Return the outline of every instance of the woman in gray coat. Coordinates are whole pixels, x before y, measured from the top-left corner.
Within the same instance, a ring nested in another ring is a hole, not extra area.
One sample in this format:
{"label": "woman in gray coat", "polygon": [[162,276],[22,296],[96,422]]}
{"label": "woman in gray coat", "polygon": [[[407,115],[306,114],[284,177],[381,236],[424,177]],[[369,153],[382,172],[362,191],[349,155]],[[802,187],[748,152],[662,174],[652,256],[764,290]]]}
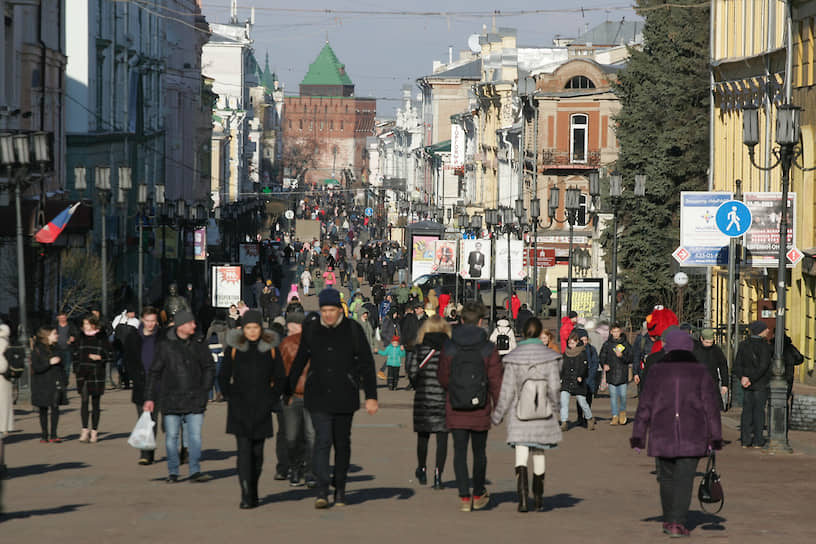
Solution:
{"label": "woman in gray coat", "polygon": [[[545,450],[555,448],[563,437],[556,415],[560,410],[560,377],[561,355],[545,346],[539,339],[542,329],[542,324],[539,318],[531,318],[524,325],[524,338],[513,351],[503,357],[504,373],[499,400],[491,416],[494,425],[498,425],[509,412],[507,441],[515,450],[516,455],[515,468],[519,503],[518,512],[528,512],[528,460],[533,457],[533,493],[535,510],[543,511],[543,492],[545,476]],[[540,392],[544,398],[539,397],[535,392]]]}

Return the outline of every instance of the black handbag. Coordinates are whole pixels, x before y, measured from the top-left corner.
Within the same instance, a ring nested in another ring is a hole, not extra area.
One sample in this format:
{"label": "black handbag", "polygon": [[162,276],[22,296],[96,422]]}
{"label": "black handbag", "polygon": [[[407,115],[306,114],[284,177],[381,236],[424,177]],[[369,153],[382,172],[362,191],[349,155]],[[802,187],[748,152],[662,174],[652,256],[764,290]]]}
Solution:
{"label": "black handbag", "polygon": [[[724,505],[724,493],[720,476],[716,470],[716,462],[714,450],[709,455],[705,473],[700,483],[698,490],[698,497],[702,510],[707,513],[717,514],[721,511]],[[710,511],[706,509],[706,504],[716,504],[719,503],[719,507],[714,511]]]}

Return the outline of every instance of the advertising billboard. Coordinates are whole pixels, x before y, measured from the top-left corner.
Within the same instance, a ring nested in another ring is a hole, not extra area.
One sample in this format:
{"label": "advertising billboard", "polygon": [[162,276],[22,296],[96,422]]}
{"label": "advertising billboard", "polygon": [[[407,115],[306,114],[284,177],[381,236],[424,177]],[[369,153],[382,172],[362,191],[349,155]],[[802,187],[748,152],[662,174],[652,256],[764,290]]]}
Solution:
{"label": "advertising billboard", "polygon": [[212,291],[211,302],[213,307],[218,308],[227,308],[241,300],[241,281],[242,277],[241,266],[234,266],[230,265],[218,266],[211,266],[212,274]]}
{"label": "advertising billboard", "polygon": [[[749,192],[744,195],[743,203],[751,210],[752,218],[751,227],[744,236],[744,245],[747,255],[747,266],[754,267],[778,267],[779,229],[781,216],[780,211],[781,192]],[[796,246],[795,232],[796,216],[796,193],[788,193],[787,211],[788,215],[787,250]]]}
{"label": "advertising billboard", "polygon": [[414,236],[412,240],[412,262],[411,279],[412,281],[425,274],[429,274],[434,272],[435,253],[435,242],[440,238],[437,236]]}
{"label": "advertising billboard", "polygon": [[460,241],[460,276],[464,279],[490,279],[490,270],[491,272],[490,259],[491,255],[490,246],[491,241],[487,239],[464,239]]}
{"label": "advertising billboard", "polygon": [[433,271],[439,273],[456,273],[456,267],[457,241],[451,240],[435,240],[435,251]]}
{"label": "advertising billboard", "polygon": [[[599,316],[603,308],[603,279],[599,278],[573,278],[571,287],[572,293],[572,310],[576,312],[580,318],[591,318]],[[562,317],[567,315],[568,311],[567,305],[568,301],[568,278],[558,278],[559,323]]]}

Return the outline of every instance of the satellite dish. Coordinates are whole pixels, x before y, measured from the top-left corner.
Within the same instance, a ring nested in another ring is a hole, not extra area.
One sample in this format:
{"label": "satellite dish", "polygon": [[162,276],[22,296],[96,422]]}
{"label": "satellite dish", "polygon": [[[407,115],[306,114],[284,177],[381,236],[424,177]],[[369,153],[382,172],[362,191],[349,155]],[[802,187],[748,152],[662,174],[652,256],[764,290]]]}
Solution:
{"label": "satellite dish", "polygon": [[481,47],[479,43],[479,38],[480,38],[479,34],[471,34],[468,39],[468,46],[471,51],[475,53],[481,53]]}

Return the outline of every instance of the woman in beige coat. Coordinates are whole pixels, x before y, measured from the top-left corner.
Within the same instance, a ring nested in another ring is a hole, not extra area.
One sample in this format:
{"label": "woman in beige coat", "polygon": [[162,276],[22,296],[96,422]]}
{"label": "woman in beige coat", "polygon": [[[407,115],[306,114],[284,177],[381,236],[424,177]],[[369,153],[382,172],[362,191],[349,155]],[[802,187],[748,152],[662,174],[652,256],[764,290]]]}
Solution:
{"label": "woman in beige coat", "polygon": [[8,370],[8,362],[4,355],[4,353],[9,344],[10,330],[8,326],[4,324],[0,324],[0,481],[5,477],[6,469],[4,458],[4,440],[7,433],[14,430],[13,407],[13,400],[12,383],[2,375]]}
{"label": "woman in beige coat", "polygon": [[[543,491],[545,476],[545,453],[547,449],[555,448],[562,438],[557,415],[560,409],[560,376],[561,358],[560,354],[546,347],[539,338],[542,331],[542,324],[539,318],[531,318],[525,323],[524,338],[515,349],[503,356],[504,374],[499,399],[491,416],[492,423],[497,426],[508,413],[507,441],[515,450],[516,457],[515,468],[520,512],[528,512],[528,462],[531,456],[533,463],[533,493],[535,510],[543,510]],[[525,402],[519,411],[520,396],[531,402]],[[532,414],[522,413],[531,406],[535,406]],[[540,389],[542,398],[534,392]],[[544,408],[549,404],[549,410],[538,410]]]}

